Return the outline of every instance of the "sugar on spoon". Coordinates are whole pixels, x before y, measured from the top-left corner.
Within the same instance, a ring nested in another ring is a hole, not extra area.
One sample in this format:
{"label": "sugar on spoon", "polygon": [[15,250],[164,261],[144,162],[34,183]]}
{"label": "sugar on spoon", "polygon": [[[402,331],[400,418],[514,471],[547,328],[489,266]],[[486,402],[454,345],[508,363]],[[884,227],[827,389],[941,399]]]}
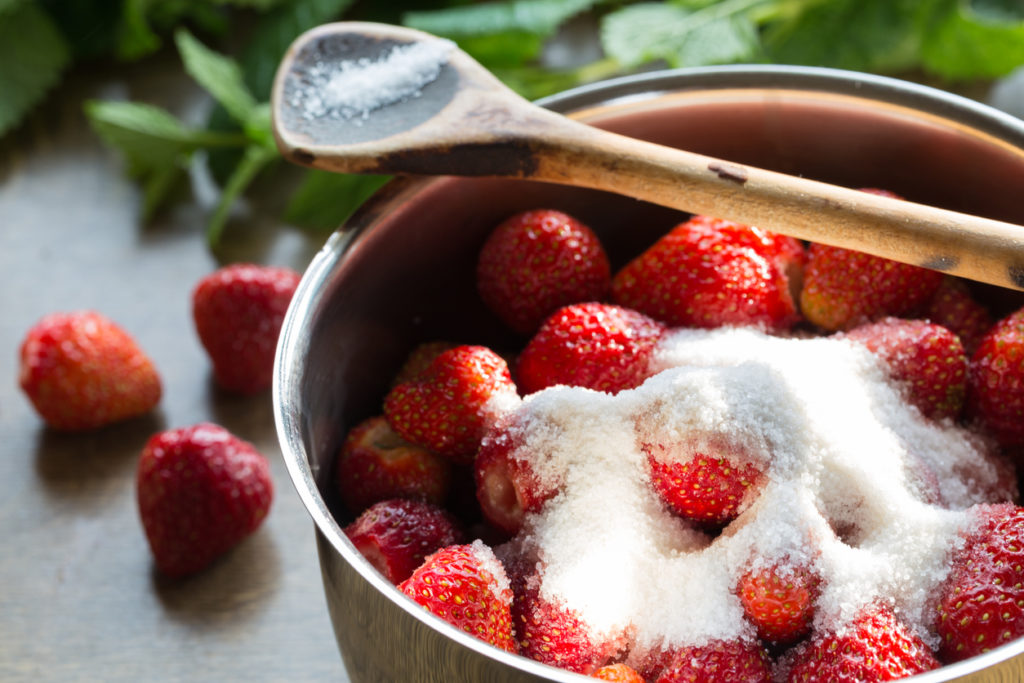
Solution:
{"label": "sugar on spoon", "polygon": [[804,239],[852,249],[1001,286],[1024,290],[1024,227],[849,189],[653,144],[589,126],[533,104],[513,92],[479,64],[448,41],[416,30],[384,24],[344,22],[322,25],[303,34],[291,45],[278,70],[272,94],[273,131],[283,156],[297,163],[334,172],[511,177],[605,190],[692,213],[712,215]]}

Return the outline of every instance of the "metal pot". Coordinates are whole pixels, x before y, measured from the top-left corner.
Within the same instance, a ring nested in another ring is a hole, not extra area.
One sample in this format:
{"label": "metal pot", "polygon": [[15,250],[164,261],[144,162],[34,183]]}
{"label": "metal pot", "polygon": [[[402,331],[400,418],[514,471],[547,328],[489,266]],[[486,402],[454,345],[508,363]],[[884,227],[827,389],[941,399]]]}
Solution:
{"label": "metal pot", "polygon": [[[477,300],[473,275],[476,255],[490,229],[510,213],[534,207],[558,208],[579,217],[600,235],[616,269],[682,219],[678,213],[616,195],[523,181],[445,177],[397,179],[383,188],[328,240],[303,277],[284,325],[275,369],[274,402],[279,438],[294,484],[314,521],[327,602],[343,659],[352,681],[476,681],[591,680],[501,652],[444,623],[402,596],[360,556],[341,531],[347,520],[334,494],[332,462],[348,429],[364,418],[378,413],[390,379],[415,343],[437,339],[484,344],[500,350],[520,345]],[[689,69],[649,73],[586,86],[541,101],[543,105],[603,128],[708,155],[852,187],[884,187],[920,202],[1024,224],[1024,122],[964,98],[902,81],[834,70],[766,66]],[[919,682],[1024,680],[1024,638],[990,653],[913,679]],[[982,292],[998,310],[1021,305],[1017,295],[990,289]]]}

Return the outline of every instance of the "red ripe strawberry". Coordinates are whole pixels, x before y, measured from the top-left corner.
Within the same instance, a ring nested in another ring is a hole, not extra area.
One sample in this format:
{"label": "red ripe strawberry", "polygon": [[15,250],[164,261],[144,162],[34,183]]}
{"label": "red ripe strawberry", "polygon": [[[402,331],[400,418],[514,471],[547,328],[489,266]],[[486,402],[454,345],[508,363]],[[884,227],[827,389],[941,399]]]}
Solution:
{"label": "red ripe strawberry", "polygon": [[921,313],[921,317],[949,329],[958,335],[968,356],[972,355],[977,348],[985,334],[990,330],[994,323],[986,308],[973,298],[965,282],[952,277],[946,277],[931,300]]}
{"label": "red ripe strawberry", "polygon": [[965,545],[954,554],[949,575],[940,590],[937,631],[942,640],[939,653],[944,662],[954,662],[980,654],[1024,635],[1024,509],[1010,504],[976,506],[972,511],[975,524],[967,534]]}
{"label": "red ripe strawberry", "polygon": [[744,612],[763,640],[776,644],[788,644],[797,641],[809,632],[814,612],[814,604],[818,594],[819,578],[807,568],[774,564],[757,571],[748,572],[741,577],[737,590]]}
{"label": "red ripe strawberry", "polygon": [[908,401],[914,405],[926,416],[933,419],[954,418],[959,415],[963,406],[966,389],[967,361],[960,339],[945,327],[922,320],[908,320],[896,318],[885,318],[879,321],[859,326],[845,334],[846,338],[863,345],[883,360],[891,378],[902,385],[907,394]]}
{"label": "red ripe strawberry", "polygon": [[591,677],[611,683],[645,683],[644,680],[636,670],[622,663],[616,663],[604,666],[595,671]]}
{"label": "red ripe strawberry", "polygon": [[438,355],[456,346],[456,344],[443,341],[433,341],[420,344],[413,349],[407,357],[399,371],[393,379],[392,386],[413,380],[426,370]]}
{"label": "red ripe strawberry", "polygon": [[491,350],[481,346],[459,346],[438,355],[416,379],[396,385],[385,398],[384,412],[393,429],[405,439],[462,463],[471,462],[485,432],[517,395],[506,362]]}
{"label": "red ripe strawberry", "polygon": [[301,276],[290,269],[247,264],[235,264],[220,269],[200,280],[192,294],[193,315],[197,333],[212,362],[215,379],[222,388],[239,394],[252,394],[270,388],[277,342],[287,309]]}
{"label": "red ripe strawberry", "polygon": [[546,320],[519,356],[516,368],[516,378],[523,393],[528,394],[559,384],[578,386],[611,393],[637,386],[647,377],[649,359],[666,329],[662,324],[636,311],[604,303],[582,303],[560,309]]}
{"label": "red ripe strawberry", "polygon": [[400,499],[391,499],[378,502],[364,511],[356,520],[343,530],[360,553],[393,584],[397,585],[409,577],[415,569],[421,565],[427,556],[444,547],[463,542],[462,533],[457,521],[443,509],[426,502]]}
{"label": "red ripe strawberry", "polygon": [[545,501],[557,493],[557,488],[543,485],[526,459],[517,454],[518,442],[505,424],[499,422],[484,438],[474,462],[477,499],[485,519],[497,528],[511,535],[517,533],[522,526],[526,513],[539,511]]}
{"label": "red ripe strawberry", "polygon": [[441,619],[494,646],[509,652],[516,652],[511,619],[512,593],[503,567],[490,548],[478,540],[469,545],[455,545],[444,548],[431,555],[397,588]]}
{"label": "red ripe strawberry", "polygon": [[506,560],[505,565],[513,592],[512,614],[513,626],[520,654],[540,662],[581,674],[590,674],[613,657],[624,643],[598,638],[592,634],[577,612],[541,596],[541,577],[536,564],[523,554]]}
{"label": "red ripe strawberry", "polygon": [[667,665],[656,679],[654,683],[718,683],[724,681],[732,683],[771,683],[771,661],[765,649],[759,643],[737,640],[718,640],[703,646],[690,646],[682,647],[672,653]]}
{"label": "red ripe strawberry", "polygon": [[802,260],[802,249],[797,242],[746,226],[703,216],[697,216],[677,226],[618,272],[612,282],[613,299],[618,304],[635,309],[669,325],[711,328],[729,325],[755,325],[774,330],[788,329],[798,319],[787,273]]}
{"label": "red ripe strawberry", "polygon": [[256,530],[267,516],[273,497],[273,485],[267,460],[250,444],[237,438],[220,426],[203,423],[190,427],[165,431],[152,436],[143,449],[137,472],[137,496],[141,520],[158,568],[165,574],[176,577],[198,572]]}
{"label": "red ripe strawberry", "polygon": [[1024,446],[1024,309],[1020,309],[997,323],[984,337],[970,362],[968,376],[968,412],[1004,446]]}
{"label": "red ripe strawberry", "polygon": [[694,453],[690,459],[676,460],[660,445],[642,444],[650,469],[652,486],[668,507],[677,514],[707,527],[717,527],[729,523],[746,507],[763,483],[764,473],[761,465],[740,457],[738,453],[730,453],[727,447]]}
{"label": "red ripe strawberry", "polygon": [[569,215],[548,209],[524,212],[508,218],[491,233],[480,252],[477,268],[477,282],[479,294],[488,307],[516,332],[526,335],[534,332],[544,319],[559,307],[583,301],[598,300],[605,296],[610,286],[610,266],[602,245],[590,229]]}
{"label": "red ripe strawberry", "polygon": [[21,345],[19,383],[41,417],[52,428],[70,431],[92,429],[147,413],[153,409],[161,398],[161,382],[153,364],[128,334],[110,320],[94,311],[47,315],[31,328]]}
{"label": "red ripe strawberry", "polygon": [[357,514],[378,501],[393,498],[419,499],[438,504],[443,503],[449,491],[451,476],[451,462],[442,456],[407,442],[394,431],[383,416],[376,416],[363,421],[350,431],[340,450],[336,467],[336,480],[341,499],[350,511]]}
{"label": "red ripe strawberry", "polygon": [[888,681],[906,677],[938,668],[939,664],[925,643],[895,616],[888,606],[877,604],[865,608],[848,628],[835,632],[821,633],[799,644],[785,656],[782,670],[789,669],[785,680],[791,683],[851,683],[867,681]]}

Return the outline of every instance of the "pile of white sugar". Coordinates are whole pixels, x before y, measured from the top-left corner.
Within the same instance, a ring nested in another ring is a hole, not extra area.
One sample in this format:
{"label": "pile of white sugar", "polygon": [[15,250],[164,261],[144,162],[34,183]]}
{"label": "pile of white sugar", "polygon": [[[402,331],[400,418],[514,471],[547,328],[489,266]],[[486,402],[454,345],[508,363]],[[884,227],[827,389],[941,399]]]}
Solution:
{"label": "pile of white sugar", "polygon": [[454,46],[453,42],[443,39],[431,39],[408,44],[394,46],[375,59],[367,57],[346,60],[317,62],[305,69],[301,76],[302,85],[291,94],[291,104],[308,120],[323,118],[357,121],[368,118],[371,112],[421,95],[422,89],[437,79]]}
{"label": "pile of white sugar", "polygon": [[[964,511],[974,503],[1008,499],[1016,493],[1000,466],[971,434],[951,424],[928,421],[904,401],[874,356],[851,343],[834,339],[782,339],[749,329],[675,330],[664,340],[653,363],[660,372],[638,388],[613,396],[581,388],[553,387],[524,398],[513,423],[523,443],[516,455],[529,460],[542,479],[562,487],[538,514],[529,516],[514,544],[538,555],[542,569],[542,595],[578,611],[595,634],[632,634],[635,653],[663,644],[672,646],[753,635],[734,590],[740,577],[752,568],[781,559],[813,568],[823,579],[816,617],[817,627],[840,628],[864,605],[880,597],[934,646],[926,608],[929,594],[947,575],[949,557],[970,517]],[[714,539],[670,513],[651,488],[643,443],[662,445],[658,457],[685,459],[704,443],[736,444],[747,459],[760,461],[767,479],[739,517]]]}

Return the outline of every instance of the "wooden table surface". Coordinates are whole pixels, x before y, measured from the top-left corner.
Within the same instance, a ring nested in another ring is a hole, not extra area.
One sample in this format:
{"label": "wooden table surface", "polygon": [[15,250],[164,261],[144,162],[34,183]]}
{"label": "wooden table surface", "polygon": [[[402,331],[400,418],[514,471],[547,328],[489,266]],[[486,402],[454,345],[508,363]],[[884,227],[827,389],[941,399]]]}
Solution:
{"label": "wooden table surface", "polygon": [[[80,112],[86,97],[130,97],[155,102],[200,120],[206,101],[180,73],[181,68],[170,62],[167,67],[102,74],[77,74],[16,136],[0,145],[0,465],[0,681],[347,680],[335,644],[324,601],[312,525],[288,477],[276,438],[269,392],[247,399],[224,395],[212,387],[208,363],[191,324],[190,295],[194,283],[221,263],[206,247],[202,231],[208,210],[195,201],[144,227],[138,221],[140,198],[135,185],[124,177],[119,160],[99,144]],[[143,443],[154,431],[213,420],[256,445],[270,460],[276,488],[275,501],[264,527],[206,572],[185,581],[169,581],[156,574],[137,514],[133,477]],[[78,309],[97,309],[125,327],[153,359],[162,376],[165,396],[151,416],[85,434],[63,434],[46,429],[17,386],[17,352],[25,332],[45,313]],[[322,241],[271,225],[257,213],[233,220],[220,261],[252,260],[303,269]]]}

